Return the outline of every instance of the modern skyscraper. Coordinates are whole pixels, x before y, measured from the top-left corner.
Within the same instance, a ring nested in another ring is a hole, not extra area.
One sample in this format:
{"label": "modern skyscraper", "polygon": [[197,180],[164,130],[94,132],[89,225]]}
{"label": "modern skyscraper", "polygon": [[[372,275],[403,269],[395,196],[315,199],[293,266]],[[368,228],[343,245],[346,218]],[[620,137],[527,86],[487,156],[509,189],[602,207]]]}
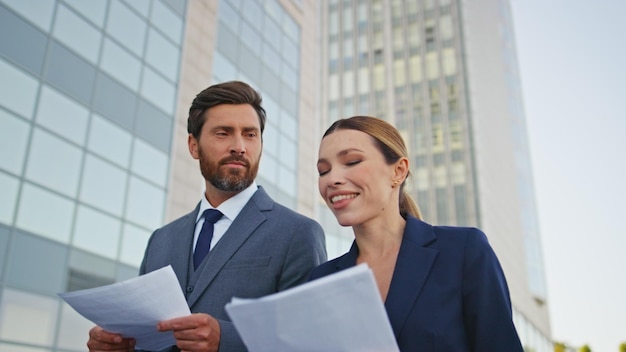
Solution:
{"label": "modern skyscraper", "polygon": [[[484,230],[500,259],[508,279],[517,325],[525,346],[536,351],[551,351],[550,331],[531,168],[510,9],[508,0],[325,0],[322,6],[322,125],[327,126],[338,118],[361,114],[372,115],[392,122],[403,134],[411,155],[412,175],[408,187],[420,206],[426,221],[430,223],[480,227]],[[332,228],[332,219],[323,224],[326,229]]]}
{"label": "modern skyscraper", "polygon": [[479,226],[485,230],[502,261],[508,277],[519,330],[527,345],[541,352],[549,342],[549,330],[532,187],[508,2],[484,0],[467,4],[452,0],[427,1],[299,0],[0,0],[0,352],[84,351],[89,323],[57,298],[56,293],[110,283],[135,276],[148,238],[154,228],[192,209],[204,188],[197,164],[187,153],[186,110],[197,93],[212,83],[239,78],[261,91],[268,116],[258,182],[277,200],[309,216],[317,217],[328,230],[327,242],[330,257],[346,250],[352,239],[350,230],[337,228],[335,219],[319,202],[315,164],[320,135],[333,119],[361,113],[388,119],[401,129],[411,148],[413,171],[412,189],[429,222]]}

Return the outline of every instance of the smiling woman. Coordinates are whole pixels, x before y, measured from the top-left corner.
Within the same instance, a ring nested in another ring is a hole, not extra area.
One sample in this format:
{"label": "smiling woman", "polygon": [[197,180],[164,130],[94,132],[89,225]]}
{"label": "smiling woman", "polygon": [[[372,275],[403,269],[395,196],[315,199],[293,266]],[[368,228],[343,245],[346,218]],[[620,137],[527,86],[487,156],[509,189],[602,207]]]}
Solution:
{"label": "smiling woman", "polygon": [[399,347],[403,351],[445,350],[464,351],[522,351],[522,346],[512,320],[511,306],[507,284],[499,262],[484,233],[476,228],[432,226],[422,221],[416,203],[403,191],[404,183],[409,174],[409,161],[404,141],[396,128],[381,119],[364,115],[336,121],[326,132],[320,144],[318,164],[320,194],[341,225],[353,227],[355,240],[349,252],[314,269],[309,279],[316,279],[362,263],[367,263],[373,272]]}

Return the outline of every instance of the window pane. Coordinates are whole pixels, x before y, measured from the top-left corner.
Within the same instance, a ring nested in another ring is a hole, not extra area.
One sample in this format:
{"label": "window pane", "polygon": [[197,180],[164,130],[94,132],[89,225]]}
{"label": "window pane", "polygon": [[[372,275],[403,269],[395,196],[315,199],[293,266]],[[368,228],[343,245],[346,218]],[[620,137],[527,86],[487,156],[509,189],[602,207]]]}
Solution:
{"label": "window pane", "polygon": [[175,89],[174,85],[168,82],[149,68],[145,67],[144,72],[143,81],[141,87],[141,94],[148,100],[169,114],[173,114],[174,106]]}
{"label": "window pane", "polygon": [[135,139],[133,151],[133,157],[131,165],[131,170],[135,173],[157,184],[162,187],[166,187],[168,159],[167,155],[139,139]]}
{"label": "window pane", "polygon": [[63,303],[61,310],[61,317],[58,335],[58,347],[64,349],[80,351],[84,350],[86,337],[94,324],[79,314],[67,304]]}
{"label": "window pane", "polygon": [[67,3],[74,9],[82,14],[94,23],[101,28],[103,27],[104,19],[107,5],[107,1],[95,1],[73,0],[63,0]]}
{"label": "window pane", "polygon": [[0,105],[14,111],[24,117],[30,119],[32,118],[33,111],[38,85],[38,81],[31,76],[22,72],[11,65],[0,59],[0,77],[3,77],[0,81]]}
{"label": "window pane", "polygon": [[172,40],[179,45],[182,39],[182,34],[183,24],[181,18],[164,5],[159,1],[154,1],[152,4],[151,21],[152,25],[159,29]]}
{"label": "window pane", "polygon": [[76,196],[82,153],[80,149],[42,130],[36,128],[34,132],[30,150],[26,172],[26,177],[31,180],[73,197]]}
{"label": "window pane", "polygon": [[84,143],[89,113],[87,108],[48,86],[44,86],[41,95],[36,119],[37,123],[79,144]]}
{"label": "window pane", "polygon": [[50,238],[63,243],[68,243],[74,208],[74,203],[64,198],[35,186],[25,183],[22,189],[16,222],[16,226],[27,231]]}
{"label": "window pane", "polygon": [[0,109],[0,168],[14,173],[20,175],[22,171],[30,126],[27,122],[23,121]]}
{"label": "window pane", "polygon": [[160,34],[155,29],[150,29],[148,35],[148,39],[146,55],[146,61],[172,81],[176,81],[178,74],[178,62],[180,53],[177,47]]}
{"label": "window pane", "polygon": [[64,6],[59,5],[53,30],[54,37],[94,64],[97,64],[99,54],[100,44],[102,37],[100,31],[84,20],[73,13]]}
{"label": "window pane", "polygon": [[147,24],[142,18],[137,15],[118,0],[116,0],[111,2],[108,19],[107,20],[107,32],[138,56],[142,56],[143,52],[143,44],[145,39]]}
{"label": "window pane", "polygon": [[125,0],[126,4],[138,11],[139,13],[145,17],[147,17],[148,16],[151,0]]}
{"label": "window pane", "polygon": [[279,166],[278,175],[278,184],[280,188],[290,196],[296,196],[296,177],[294,173],[283,166]]}
{"label": "window pane", "polygon": [[111,40],[107,38],[105,39],[102,58],[101,66],[103,70],[133,90],[137,90],[139,86],[141,67],[141,62],[131,54]]}
{"label": "window pane", "polygon": [[277,184],[276,176],[278,168],[278,163],[275,158],[271,156],[264,153],[260,163],[259,168],[258,176],[267,180],[269,184]]}
{"label": "window pane", "polygon": [[5,289],[2,295],[2,300],[0,306],[0,339],[9,340],[31,344],[50,345],[53,343],[54,333],[56,325],[58,306],[56,299],[47,297],[9,289]]}
{"label": "window pane", "polygon": [[130,148],[132,140],[131,134],[108,120],[95,114],[92,118],[88,140],[88,149],[101,156],[123,167],[127,168],[130,158]]}
{"label": "window pane", "polygon": [[35,236],[21,231],[15,231],[13,238],[10,244],[9,254],[6,269],[6,282],[9,286],[50,295],[54,295],[64,289],[65,275],[65,271],[64,266],[67,260],[68,250],[64,244],[54,243],[39,236]]}
{"label": "window pane", "polygon": [[49,31],[55,4],[55,0],[2,0],[2,2],[24,17],[31,21],[34,25],[38,26],[46,32]]}
{"label": "window pane", "polygon": [[162,225],[163,210],[165,198],[164,191],[137,178],[131,176],[126,209],[126,217],[127,219],[147,228],[154,229]]}
{"label": "window pane", "polygon": [[121,243],[121,251],[119,260],[130,265],[136,266],[138,267],[141,263],[144,252],[149,238],[151,234],[151,232],[129,224],[124,225],[123,235]]}
{"label": "window pane", "polygon": [[122,215],[126,186],[126,174],[123,170],[93,156],[87,155],[84,168],[80,194],[80,200],[111,213],[120,216]]}
{"label": "window pane", "polygon": [[19,185],[18,179],[10,176],[4,173],[0,172],[0,194],[2,195],[0,198],[0,222],[8,225],[12,225],[14,215],[15,211],[15,206],[17,198],[17,194]]}
{"label": "window pane", "polygon": [[117,250],[120,236],[121,224],[120,220],[84,206],[79,206],[76,219],[76,225],[73,240],[73,245],[78,248],[104,256],[113,259],[117,258]]}

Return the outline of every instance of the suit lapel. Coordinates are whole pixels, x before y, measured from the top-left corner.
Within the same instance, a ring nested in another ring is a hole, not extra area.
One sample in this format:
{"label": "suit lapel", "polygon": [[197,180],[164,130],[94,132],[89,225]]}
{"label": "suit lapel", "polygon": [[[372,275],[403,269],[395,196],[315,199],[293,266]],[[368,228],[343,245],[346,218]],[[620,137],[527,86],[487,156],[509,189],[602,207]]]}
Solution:
{"label": "suit lapel", "polygon": [[416,219],[408,218],[400,250],[385,305],[393,330],[397,336],[400,332],[412,307],[415,303],[423,286],[425,283],[437,255],[439,251],[425,246],[436,239],[431,226]]}
{"label": "suit lapel", "polygon": [[194,289],[188,299],[188,305],[192,307],[222,269],[228,260],[232,257],[248,238],[266,219],[266,217],[263,212],[271,209],[273,202],[260,186],[257,191],[244,207],[212,251],[206,259],[206,263],[200,268],[199,276]]}

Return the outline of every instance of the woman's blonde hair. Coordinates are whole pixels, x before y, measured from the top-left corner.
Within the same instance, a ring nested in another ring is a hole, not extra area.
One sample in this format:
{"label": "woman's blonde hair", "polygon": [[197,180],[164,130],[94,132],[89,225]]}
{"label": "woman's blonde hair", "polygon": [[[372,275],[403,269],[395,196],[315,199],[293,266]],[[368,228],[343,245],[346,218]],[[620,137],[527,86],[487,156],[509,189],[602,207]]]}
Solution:
{"label": "woman's blonde hair", "polygon": [[[337,120],[324,133],[323,138],[331,134],[337,130],[355,130],[363,132],[372,137],[375,141],[376,145],[383,155],[387,163],[390,165],[396,162],[403,157],[408,157],[407,149],[402,137],[399,132],[395,127],[383,120],[375,117],[365,116],[353,116],[353,117]],[[399,203],[400,213],[405,219],[409,214],[421,220],[421,214],[418,205],[408,193],[404,189],[405,181],[400,186],[400,192]],[[410,170],[406,177],[408,178],[410,174]]]}

